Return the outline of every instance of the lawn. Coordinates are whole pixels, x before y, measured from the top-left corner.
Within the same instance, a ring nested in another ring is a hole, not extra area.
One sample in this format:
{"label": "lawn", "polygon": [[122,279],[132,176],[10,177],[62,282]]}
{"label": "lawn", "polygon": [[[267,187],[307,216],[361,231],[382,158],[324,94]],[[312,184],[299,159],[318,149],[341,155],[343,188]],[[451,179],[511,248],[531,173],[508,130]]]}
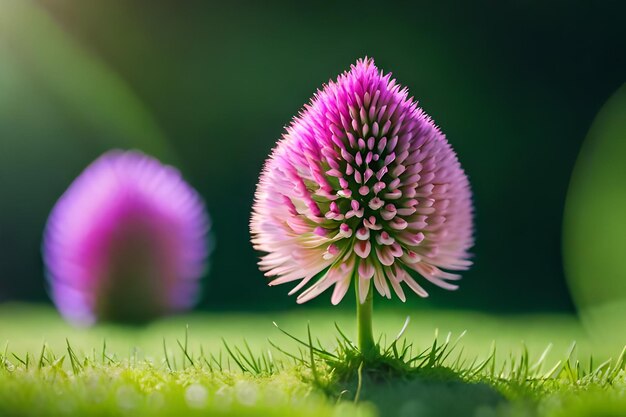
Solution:
{"label": "lawn", "polygon": [[[162,320],[143,327],[104,325],[89,329],[76,329],[65,324],[50,307],[14,304],[0,305],[0,416],[168,416],[191,415],[233,416],[512,416],[626,416],[626,377],[622,352],[624,341],[593,343],[573,316],[555,315],[494,316],[469,312],[390,310],[376,311],[375,332],[387,335],[380,343],[390,347],[390,355],[402,356],[402,346],[412,345],[405,350],[405,360],[415,358],[412,371],[372,370],[353,361],[353,368],[347,365],[351,352],[339,352],[341,363],[321,351],[335,354],[337,346],[347,344],[334,324],[350,339],[355,334],[352,313],[335,308],[263,313],[199,313]],[[409,314],[412,320],[398,342],[392,343]],[[307,347],[309,325],[314,348]],[[283,331],[305,342],[300,344]]]}

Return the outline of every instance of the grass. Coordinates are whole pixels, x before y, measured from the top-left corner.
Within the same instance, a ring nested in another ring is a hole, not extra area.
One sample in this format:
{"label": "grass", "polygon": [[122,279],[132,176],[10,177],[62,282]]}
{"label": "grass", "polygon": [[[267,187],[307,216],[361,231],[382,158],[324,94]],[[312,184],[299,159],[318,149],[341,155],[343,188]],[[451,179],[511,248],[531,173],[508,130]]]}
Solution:
{"label": "grass", "polygon": [[410,324],[403,329],[408,310],[377,311],[374,332],[388,336],[380,340],[384,357],[367,364],[351,342],[355,330],[350,312],[332,308],[261,314],[196,314],[161,320],[143,328],[105,325],[89,329],[76,329],[66,325],[48,306],[0,305],[0,416],[168,416],[191,415],[236,416],[372,416],[573,417],[626,416],[626,378],[623,343],[593,343],[573,317],[552,315],[497,317],[468,312],[413,311]]}

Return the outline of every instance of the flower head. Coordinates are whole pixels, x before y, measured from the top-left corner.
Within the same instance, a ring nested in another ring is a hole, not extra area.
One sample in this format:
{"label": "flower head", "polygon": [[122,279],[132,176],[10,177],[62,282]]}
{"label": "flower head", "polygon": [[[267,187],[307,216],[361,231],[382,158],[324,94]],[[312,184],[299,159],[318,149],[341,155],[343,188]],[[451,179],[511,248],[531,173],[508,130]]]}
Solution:
{"label": "flower head", "polygon": [[44,236],[43,251],[52,297],[60,312],[71,321],[81,324],[90,324],[97,320],[118,320],[141,321],[166,313],[185,309],[192,306],[198,294],[199,279],[204,272],[207,253],[207,235],[209,220],[200,196],[183,180],[177,170],[139,152],[112,151],[103,155],[90,165],[72,184],[55,205],[49,218]]}
{"label": "flower head", "polygon": [[468,180],[446,138],[429,117],[391,76],[378,70],[372,60],[366,58],[323,87],[293,121],[267,161],[258,185],[251,222],[252,241],[255,248],[266,253],[258,264],[268,277],[273,277],[270,286],[300,280],[291,294],[314,282],[298,296],[298,303],[306,302],[334,285],[331,302],[338,304],[354,279],[362,303],[366,299],[372,281],[380,295],[390,298],[393,290],[404,302],[403,284],[422,297],[428,294],[414,278],[419,275],[437,286],[452,290],[459,276],[448,271],[467,269],[470,264],[468,250],[473,244],[473,211]]}

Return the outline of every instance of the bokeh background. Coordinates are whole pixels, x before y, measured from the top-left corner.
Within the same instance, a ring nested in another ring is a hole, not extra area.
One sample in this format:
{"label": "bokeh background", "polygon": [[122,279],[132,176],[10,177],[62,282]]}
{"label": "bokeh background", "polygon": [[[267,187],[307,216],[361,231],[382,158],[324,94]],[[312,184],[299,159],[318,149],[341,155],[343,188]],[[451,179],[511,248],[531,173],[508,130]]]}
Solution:
{"label": "bokeh background", "polygon": [[[291,119],[322,84],[345,70],[361,56],[372,56],[379,67],[394,74],[444,130],[470,177],[475,196],[477,241],[473,269],[464,274],[461,290],[449,294],[434,288],[428,301],[412,297],[407,302],[416,308],[435,307],[500,312],[573,312],[575,307],[564,275],[562,228],[567,191],[578,154],[597,113],[626,80],[626,10],[619,2],[555,1],[415,1],[388,5],[384,2],[344,2],[162,1],[0,0],[0,301],[48,301],[40,250],[41,234],[50,209],[75,176],[103,151],[116,147],[138,148],[178,167],[205,198],[212,217],[215,248],[199,308],[218,311],[284,309],[294,307],[295,299],[286,296],[287,287],[269,288],[256,266],[257,256],[249,243],[248,223],[255,186],[262,163]],[[608,173],[604,178],[617,187],[625,184]],[[315,305],[328,304],[329,294],[311,302]],[[612,143],[626,143],[626,137],[615,134]],[[616,239],[612,247],[623,248],[624,240]],[[625,145],[615,147],[626,158]],[[623,121],[624,111],[613,117]]]}

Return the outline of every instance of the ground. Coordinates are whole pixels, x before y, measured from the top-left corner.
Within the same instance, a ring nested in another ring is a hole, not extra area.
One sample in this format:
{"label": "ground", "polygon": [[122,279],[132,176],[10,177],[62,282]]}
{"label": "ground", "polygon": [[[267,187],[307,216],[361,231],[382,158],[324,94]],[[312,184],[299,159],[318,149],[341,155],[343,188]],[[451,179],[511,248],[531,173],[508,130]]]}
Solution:
{"label": "ground", "polygon": [[[626,416],[626,377],[622,337],[599,341],[588,336],[574,317],[563,315],[496,316],[466,312],[391,310],[376,311],[374,326],[388,352],[388,362],[379,366],[362,365],[347,341],[354,336],[353,316],[348,309],[307,309],[259,314],[198,313],[166,319],[141,327],[105,325],[79,330],[64,323],[50,307],[5,303],[0,308],[0,416],[194,416],[370,416],[573,417]],[[409,314],[411,321],[400,339],[393,343]],[[401,357],[412,365],[399,368],[393,358]]]}

